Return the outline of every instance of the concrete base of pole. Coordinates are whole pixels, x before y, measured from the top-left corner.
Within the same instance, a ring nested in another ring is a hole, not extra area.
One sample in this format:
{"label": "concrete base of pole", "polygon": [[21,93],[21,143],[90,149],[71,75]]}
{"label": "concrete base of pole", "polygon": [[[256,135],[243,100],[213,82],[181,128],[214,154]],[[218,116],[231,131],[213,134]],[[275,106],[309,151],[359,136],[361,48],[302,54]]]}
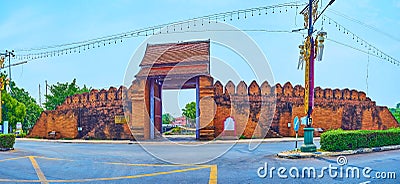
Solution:
{"label": "concrete base of pole", "polygon": [[308,128],[304,128],[304,143],[300,148],[301,152],[316,152],[316,146],[313,142],[313,138],[314,128],[310,127],[306,127]]}

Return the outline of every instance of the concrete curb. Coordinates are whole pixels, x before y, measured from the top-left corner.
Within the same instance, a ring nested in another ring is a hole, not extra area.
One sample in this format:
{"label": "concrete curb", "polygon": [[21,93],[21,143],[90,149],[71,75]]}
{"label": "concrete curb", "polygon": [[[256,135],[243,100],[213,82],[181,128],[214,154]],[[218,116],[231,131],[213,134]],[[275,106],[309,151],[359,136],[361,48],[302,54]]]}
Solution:
{"label": "concrete curb", "polygon": [[7,151],[14,150],[14,148],[0,148],[0,151],[4,152]]}
{"label": "concrete curb", "polygon": [[[235,144],[233,143],[240,144],[247,144],[252,142],[254,143],[258,143],[258,142],[262,143],[277,142],[293,142],[297,139],[290,137],[286,137],[282,138],[278,138],[256,139],[251,139],[229,140],[224,140],[202,141],[195,141],[197,140],[189,141],[185,140],[171,141],[140,141],[140,142],[128,140],[83,140],[79,139],[67,140],[56,140],[46,139],[24,138],[17,138],[16,140],[17,142],[21,141],[32,142],[41,142],[60,143],[64,143],[87,144],[164,144],[166,145],[171,144],[169,145],[176,144]],[[320,141],[319,137],[313,139],[316,141]],[[303,141],[299,139],[299,143]]]}
{"label": "concrete curb", "polygon": [[354,150],[347,150],[339,152],[324,152],[304,153],[300,153],[302,152],[294,153],[282,152],[277,154],[277,157],[291,159],[313,158],[324,157],[335,157],[345,155],[350,155],[368,153],[385,151],[394,150],[398,150],[400,149],[400,145],[390,145],[392,146],[387,146],[371,148],[362,148]]}

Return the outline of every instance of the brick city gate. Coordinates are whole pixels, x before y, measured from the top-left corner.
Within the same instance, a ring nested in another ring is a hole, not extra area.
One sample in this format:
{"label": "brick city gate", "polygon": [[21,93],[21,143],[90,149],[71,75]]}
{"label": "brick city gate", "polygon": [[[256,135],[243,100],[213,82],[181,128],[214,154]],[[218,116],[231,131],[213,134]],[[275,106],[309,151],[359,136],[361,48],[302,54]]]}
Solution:
{"label": "brick city gate", "polygon": [[[282,86],[280,83],[270,85],[266,80],[260,85],[253,81],[248,85],[243,81],[236,85],[230,81],[223,85],[218,81],[214,82],[210,74],[210,40],[202,41],[147,45],[145,54],[140,64],[141,68],[132,84],[128,89],[122,86],[118,88],[111,87],[107,90],[92,90],[88,93],[78,94],[66,98],[63,104],[57,106],[56,110],[44,111],[27,137],[58,138],[111,139],[154,139],[162,135],[162,89],[181,89],[196,88],[196,139],[205,140],[211,140],[215,138],[223,138],[236,139],[240,137],[245,138],[256,138],[290,136],[295,135],[292,125],[293,117],[304,117],[304,88],[299,85],[292,86],[289,81]],[[378,106],[361,91],[345,89],[322,89],[316,86],[314,94],[315,101],[313,116],[313,126],[323,131],[315,131],[316,137],[325,130],[341,128],[345,130],[364,129],[385,129],[399,126],[397,122],[386,106]],[[300,127],[299,135],[303,136],[303,129]],[[51,132],[57,133],[53,137]]]}
{"label": "brick city gate", "polygon": [[144,57],[139,65],[141,68],[132,84],[129,90],[132,102],[132,112],[129,124],[130,128],[135,139],[153,139],[161,137],[162,129],[162,90],[191,89],[196,88],[196,139],[210,139],[214,138],[214,131],[212,118],[202,118],[201,114],[209,114],[213,112],[213,101],[205,99],[212,99],[214,91],[213,85],[213,81],[210,75],[210,40],[204,41],[147,45]]}

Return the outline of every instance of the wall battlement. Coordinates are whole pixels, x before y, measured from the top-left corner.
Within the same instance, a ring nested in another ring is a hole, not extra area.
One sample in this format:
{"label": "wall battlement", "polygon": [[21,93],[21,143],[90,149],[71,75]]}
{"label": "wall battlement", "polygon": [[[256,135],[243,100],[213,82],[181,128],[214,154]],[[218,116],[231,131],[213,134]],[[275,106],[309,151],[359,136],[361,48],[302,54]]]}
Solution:
{"label": "wall battlement", "polygon": [[[302,117],[306,115],[304,108],[304,88],[300,85],[293,86],[289,81],[282,86],[278,83],[272,86],[266,81],[259,85],[255,80],[248,85],[243,80],[236,86],[230,80],[224,87],[220,81],[214,82],[214,97],[217,107],[216,117],[214,119],[214,125],[216,128],[216,136],[220,134],[224,131],[223,123],[226,118],[230,116],[240,120],[236,122],[239,130],[247,137],[264,135],[269,128],[282,136],[294,136],[293,123],[294,116]],[[346,130],[351,129],[385,129],[398,126],[396,121],[386,107],[377,106],[364,92],[355,90],[343,89],[333,89],[316,87],[314,93],[314,97],[313,127],[325,130],[341,128]],[[242,108],[250,108],[249,113]],[[257,132],[257,126],[261,129]],[[276,105],[275,111],[272,107]],[[302,130],[299,134],[302,135]]]}
{"label": "wall battlement", "polygon": [[[215,91],[215,95],[219,96],[224,95],[242,95],[255,96],[259,95],[264,96],[273,96],[274,94],[278,97],[304,97],[304,89],[301,85],[297,85],[293,87],[289,81],[282,86],[279,82],[273,86],[272,86],[266,81],[261,84],[261,86],[255,81],[251,82],[249,86],[242,80],[237,86],[230,80],[224,87],[220,81],[216,81],[214,85]],[[338,100],[343,100],[366,101],[371,101],[371,99],[367,97],[365,93],[361,91],[345,89],[332,89],[330,88],[322,89],[319,87],[315,87],[314,98],[321,98],[329,100],[331,99]]]}
{"label": "wall battlement", "polygon": [[[201,79],[205,86],[201,91],[201,97],[211,97],[215,103],[215,109],[209,109],[209,105],[200,106],[206,117],[200,113],[200,118],[210,119],[210,123],[203,125],[208,129],[213,128],[215,138],[224,134],[224,121],[229,117],[233,117],[236,122],[237,135],[225,134],[232,136],[240,137],[241,135],[247,137],[294,136],[293,121],[295,116],[301,117],[305,116],[304,105],[304,88],[300,85],[293,86],[289,81],[283,85],[279,84],[271,85],[266,81],[260,85],[253,80],[249,85],[242,81],[236,85],[230,81],[223,85],[217,80],[214,84],[211,76]],[[60,131],[59,138],[79,138],[114,139],[133,139],[129,126],[133,127],[137,124],[115,124],[114,120],[115,116],[126,116],[146,121],[145,112],[148,108],[140,106],[144,98],[148,98],[142,88],[147,85],[134,80],[129,89],[123,86],[118,88],[112,87],[100,90],[93,89],[88,93],[74,95],[66,98],[64,102],[53,111],[44,111],[28,137],[41,137],[48,138],[48,131]],[[397,122],[387,108],[379,106],[361,91],[347,89],[333,89],[316,87],[314,94],[315,99],[313,115],[313,127],[322,129],[323,131],[340,128],[347,130],[354,129],[385,129],[398,126]],[[129,114],[133,112],[144,112],[141,116]],[[142,97],[138,99],[138,93],[144,93]],[[301,127],[298,134],[303,135]],[[82,131],[78,131],[78,127],[82,127]],[[316,136],[323,132],[315,132]],[[208,117],[208,116],[214,114],[214,117]],[[141,131],[146,130],[145,126]]]}
{"label": "wall battlement", "polygon": [[[57,138],[84,138],[107,139],[132,139],[131,133],[127,124],[115,124],[115,116],[124,116],[123,106],[124,102],[123,99],[126,89],[126,88],[122,86],[118,88],[111,87],[107,90],[104,89],[100,90],[92,89],[89,93],[77,94],[66,98],[63,104],[59,105],[55,110],[43,112],[37,122],[28,136],[31,137],[36,137],[49,138],[48,133],[52,131],[60,132]],[[82,131],[78,131],[78,127],[81,127]]]}

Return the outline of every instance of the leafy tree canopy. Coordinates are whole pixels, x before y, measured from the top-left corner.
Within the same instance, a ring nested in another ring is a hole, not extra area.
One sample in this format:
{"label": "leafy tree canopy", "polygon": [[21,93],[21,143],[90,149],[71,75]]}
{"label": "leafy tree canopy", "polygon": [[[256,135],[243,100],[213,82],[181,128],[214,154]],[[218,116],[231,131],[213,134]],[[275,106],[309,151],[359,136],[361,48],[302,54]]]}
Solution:
{"label": "leafy tree canopy", "polygon": [[182,109],[182,113],[183,111],[182,115],[190,119],[195,119],[196,117],[196,104],[195,102],[191,102],[187,104],[186,104],[184,109]]}
{"label": "leafy tree canopy", "polygon": [[395,110],[395,108],[391,108],[390,111],[393,115],[399,124],[400,124],[400,108],[396,108]]}
{"label": "leafy tree canopy", "polygon": [[398,103],[396,107],[397,108],[389,108],[390,111],[393,115],[399,124],[400,124],[400,103]]}
{"label": "leafy tree canopy", "polygon": [[15,128],[17,122],[23,122],[24,119],[26,115],[26,108],[24,104],[20,102],[19,102],[4,90],[3,89],[1,94],[2,104],[2,120],[5,121],[5,120],[8,121],[10,126],[14,128]]}
{"label": "leafy tree canopy", "polygon": [[29,95],[29,93],[22,88],[17,87],[13,87],[13,98],[25,105],[26,109],[26,115],[22,123],[23,130],[26,131],[31,128],[32,128],[38,119],[40,115],[43,111],[43,108],[39,106],[34,98]]}
{"label": "leafy tree canopy", "polygon": [[[9,121],[10,124],[14,129],[17,122],[21,122],[23,128],[25,132],[34,125],[39,117],[43,109],[36,103],[35,99],[30,96],[28,92],[23,89],[16,86],[15,82],[11,81],[9,85],[12,87],[11,96],[5,89],[5,87],[2,91],[2,121]],[[0,76],[4,82],[7,77],[7,75],[1,72]]]}
{"label": "leafy tree canopy", "polygon": [[91,91],[89,87],[88,89],[85,84],[81,89],[76,83],[76,79],[72,79],[74,80],[70,83],[66,82],[67,83],[61,83],[57,82],[57,84],[51,85],[49,91],[50,89],[50,94],[45,96],[48,102],[44,103],[46,109],[48,110],[52,110],[56,109],[57,106],[62,104],[65,101],[66,97],[71,96],[76,94],[80,94]]}
{"label": "leafy tree canopy", "polygon": [[167,113],[165,114],[163,114],[162,117],[162,123],[165,124],[170,124],[173,120],[174,122],[174,118],[171,114]]}

